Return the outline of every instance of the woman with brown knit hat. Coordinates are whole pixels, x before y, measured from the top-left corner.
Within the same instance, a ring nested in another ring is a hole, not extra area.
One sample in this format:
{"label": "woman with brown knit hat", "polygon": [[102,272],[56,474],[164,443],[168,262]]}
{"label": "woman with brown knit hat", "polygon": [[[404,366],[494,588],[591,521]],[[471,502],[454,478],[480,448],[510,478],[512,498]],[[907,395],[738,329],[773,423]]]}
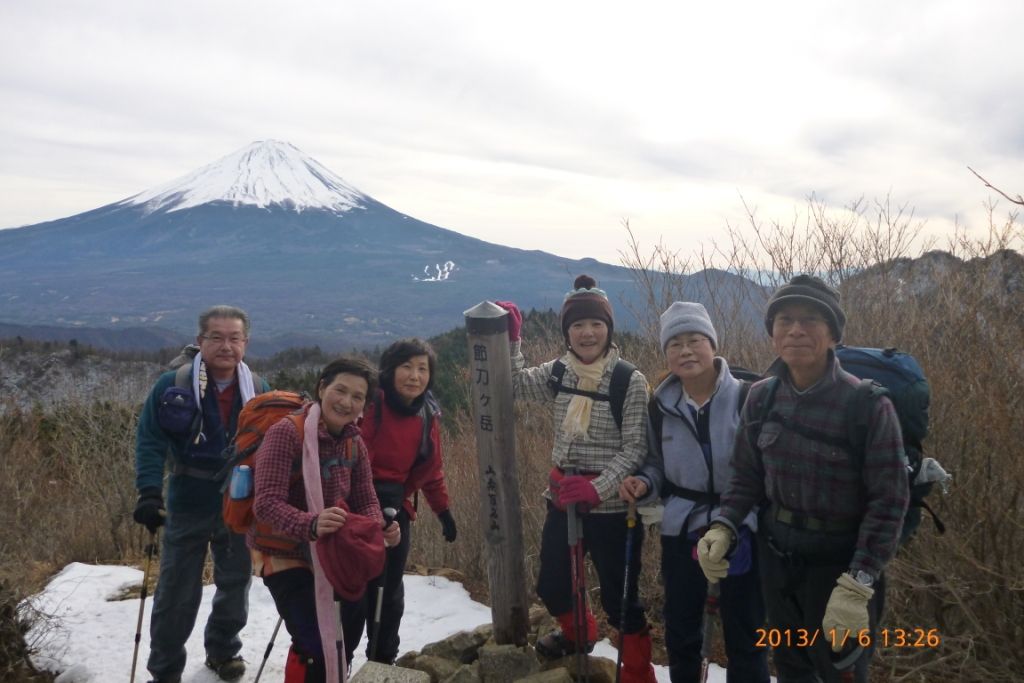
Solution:
{"label": "woman with brown knit hat", "polygon": [[[520,348],[521,313],[512,302],[496,302],[508,311],[515,398],[544,402],[551,407],[556,433],[552,454],[551,487],[546,491],[547,513],[542,533],[537,594],[562,628],[537,640],[536,651],[551,660],[581,650],[590,653],[596,640],[596,623],[589,608],[585,608],[585,633],[578,633],[574,611],[570,555],[567,551],[569,521],[567,507],[573,504],[582,524],[584,551],[589,553],[600,580],[602,607],[618,633],[623,665],[622,680],[626,683],[656,683],[651,661],[651,639],[635,581],[629,587],[625,614],[621,614],[626,565],[624,554],[627,539],[626,504],[617,496],[621,482],[639,468],[646,454],[646,423],[647,381],[641,373],[620,358],[618,348],[612,341],[614,318],[608,296],[589,275],[580,275],[564,299],[559,321],[567,349],[562,357],[528,369]],[[629,373],[621,409],[612,407],[612,380],[617,365]],[[643,530],[638,525],[629,564],[629,576],[639,576]],[[553,379],[560,369],[561,381]]]}

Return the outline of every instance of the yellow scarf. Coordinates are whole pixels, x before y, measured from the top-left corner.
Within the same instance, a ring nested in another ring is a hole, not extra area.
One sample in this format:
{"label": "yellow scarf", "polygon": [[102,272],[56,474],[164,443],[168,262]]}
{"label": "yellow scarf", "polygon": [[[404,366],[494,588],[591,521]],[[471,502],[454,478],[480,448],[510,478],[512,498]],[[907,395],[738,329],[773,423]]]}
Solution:
{"label": "yellow scarf", "polygon": [[[590,422],[593,399],[579,395],[572,395],[562,426],[563,432],[569,437],[570,441],[575,439],[586,440]],[[590,392],[596,392],[601,378],[604,373],[612,354],[607,354],[589,364],[582,363],[575,355],[570,353],[568,359],[568,365],[578,377],[577,389]]]}

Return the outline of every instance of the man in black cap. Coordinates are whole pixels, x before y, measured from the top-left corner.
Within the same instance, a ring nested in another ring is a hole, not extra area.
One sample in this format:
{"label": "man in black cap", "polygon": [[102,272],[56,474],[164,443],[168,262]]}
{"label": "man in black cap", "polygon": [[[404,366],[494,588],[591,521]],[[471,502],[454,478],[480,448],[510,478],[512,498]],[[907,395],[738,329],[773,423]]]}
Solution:
{"label": "man in black cap", "polygon": [[720,512],[698,544],[698,559],[709,582],[724,578],[739,525],[754,505],[767,499],[759,517],[758,541],[761,577],[772,636],[773,656],[780,683],[840,681],[840,669],[854,665],[855,680],[866,682],[872,646],[859,653],[857,643],[873,643],[884,600],[884,568],[895,552],[908,499],[908,485],[898,418],[891,400],[885,397],[872,401],[863,443],[851,444],[849,407],[854,400],[859,379],[841,369],[833,349],[841,339],[846,320],[837,291],[815,276],[798,275],[770,297],[764,321],[778,357],[767,373],[772,377],[753,385],[741,418],[734,449],[732,478],[721,499]]}

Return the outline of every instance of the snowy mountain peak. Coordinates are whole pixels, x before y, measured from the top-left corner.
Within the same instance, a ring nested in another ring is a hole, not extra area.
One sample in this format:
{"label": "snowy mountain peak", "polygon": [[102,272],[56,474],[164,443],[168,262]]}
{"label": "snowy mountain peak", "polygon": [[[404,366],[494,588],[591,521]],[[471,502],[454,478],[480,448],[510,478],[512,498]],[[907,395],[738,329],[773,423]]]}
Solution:
{"label": "snowy mountain peak", "polygon": [[281,205],[299,212],[305,209],[326,209],[340,213],[363,206],[365,195],[291,144],[274,140],[255,142],[215,162],[164,185],[143,192],[124,201],[128,205],[145,205],[148,213],[160,210],[171,212],[218,201],[241,205],[253,205],[262,208],[272,205]]}

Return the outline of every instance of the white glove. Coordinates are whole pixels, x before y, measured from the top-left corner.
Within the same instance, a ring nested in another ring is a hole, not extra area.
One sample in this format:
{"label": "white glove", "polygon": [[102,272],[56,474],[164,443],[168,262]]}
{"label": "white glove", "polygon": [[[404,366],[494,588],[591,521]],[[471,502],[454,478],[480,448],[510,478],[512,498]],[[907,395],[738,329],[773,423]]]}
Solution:
{"label": "white glove", "polygon": [[872,588],[861,583],[847,573],[843,573],[839,577],[827,604],[822,623],[825,634],[834,633],[834,637],[830,636],[833,651],[840,652],[844,644],[851,639],[856,642],[859,634],[869,628],[868,603],[874,592]]}
{"label": "white glove", "polygon": [[709,583],[716,583],[727,576],[730,561],[724,558],[733,544],[733,534],[729,528],[721,524],[713,524],[697,544],[697,555],[700,566]]}

